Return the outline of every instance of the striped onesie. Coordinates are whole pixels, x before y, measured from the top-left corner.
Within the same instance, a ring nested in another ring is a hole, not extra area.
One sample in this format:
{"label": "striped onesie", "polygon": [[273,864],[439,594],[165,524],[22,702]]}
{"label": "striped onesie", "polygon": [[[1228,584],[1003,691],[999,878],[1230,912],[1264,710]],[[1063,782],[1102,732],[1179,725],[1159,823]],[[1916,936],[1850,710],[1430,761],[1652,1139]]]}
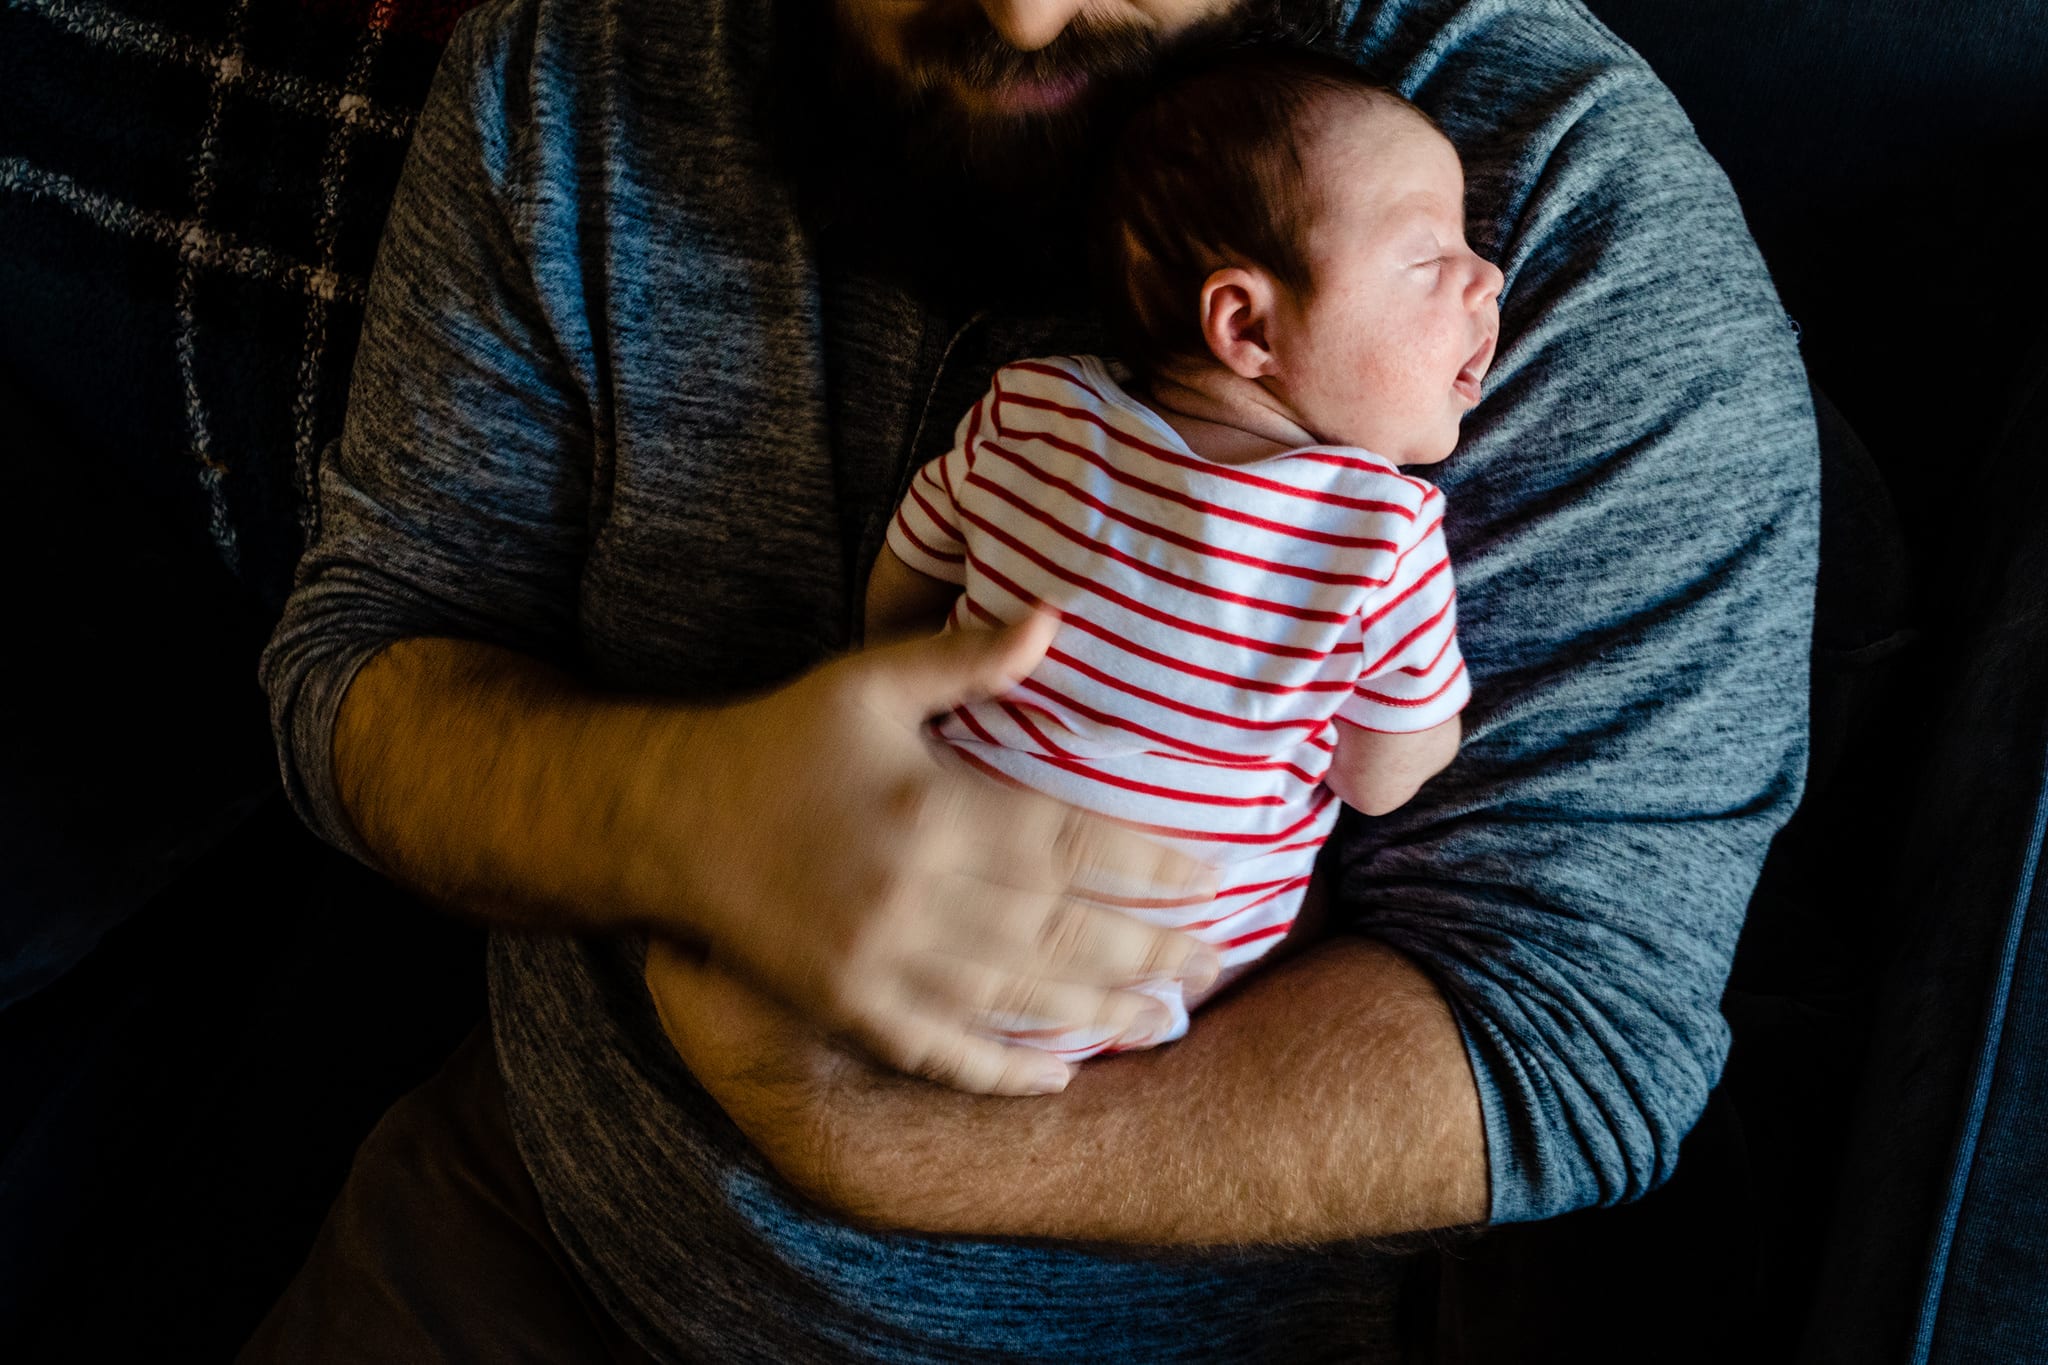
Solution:
{"label": "striped onesie", "polygon": [[[1469,699],[1438,489],[1364,449],[1314,446],[1236,466],[1203,460],[1093,357],[1062,357],[1009,364],[961,423],[950,451],[917,471],[889,529],[888,546],[912,569],[961,587],[948,628],[1016,621],[1036,602],[1057,607],[1063,623],[1039,668],[1004,697],[963,706],[934,722],[934,731],[975,768],[1127,824],[1215,867],[1219,892],[1201,905],[1149,903],[1099,887],[1092,899],[1193,933],[1219,949],[1226,971],[1264,956],[1288,931],[1340,803],[1324,783],[1342,723],[1385,732],[1422,732],[1452,718]],[[1007,1034],[1075,1061],[1108,1049],[1101,1033],[1036,1029],[1019,1020]],[[1147,989],[1168,1004],[1178,1038],[1188,1018],[1177,984]]]}

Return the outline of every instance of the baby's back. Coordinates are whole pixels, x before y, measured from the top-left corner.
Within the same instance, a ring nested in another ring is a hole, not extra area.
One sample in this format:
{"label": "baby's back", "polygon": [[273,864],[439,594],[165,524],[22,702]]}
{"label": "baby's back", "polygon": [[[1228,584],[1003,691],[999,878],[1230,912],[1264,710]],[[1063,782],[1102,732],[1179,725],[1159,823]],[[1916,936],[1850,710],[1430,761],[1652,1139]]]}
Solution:
{"label": "baby's back", "polygon": [[[1318,789],[1335,745],[1332,723],[1375,704],[1358,687],[1383,661],[1365,655],[1388,635],[1375,612],[1424,624],[1449,597],[1427,591],[1443,562],[1440,537],[1420,535],[1441,516],[1436,490],[1362,450],[1314,447],[1245,466],[1217,465],[1192,454],[1168,425],[1126,395],[1100,360],[1066,357],[1007,366],[968,422],[956,454],[940,465],[965,552],[956,627],[1016,620],[1036,601],[1058,607],[1064,623],[1044,663],[1007,697],[962,708],[939,726],[946,739],[1024,784],[1179,839],[1218,843],[1224,861],[1293,839],[1304,815],[1324,803]],[[1403,551],[1433,545],[1436,564]]]}

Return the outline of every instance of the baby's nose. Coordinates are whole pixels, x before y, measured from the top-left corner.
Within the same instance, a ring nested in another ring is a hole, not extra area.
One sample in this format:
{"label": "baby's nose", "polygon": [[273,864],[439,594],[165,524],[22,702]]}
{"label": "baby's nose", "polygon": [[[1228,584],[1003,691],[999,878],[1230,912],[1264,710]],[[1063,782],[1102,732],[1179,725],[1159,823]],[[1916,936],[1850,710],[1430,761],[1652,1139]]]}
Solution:
{"label": "baby's nose", "polygon": [[989,23],[1008,44],[1022,51],[1034,51],[1046,46],[1064,30],[1083,6],[1086,0],[977,0]]}
{"label": "baby's nose", "polygon": [[1482,306],[1496,302],[1504,284],[1504,274],[1498,267],[1483,258],[1474,256],[1478,264],[1468,291],[1471,295],[1474,306]]}

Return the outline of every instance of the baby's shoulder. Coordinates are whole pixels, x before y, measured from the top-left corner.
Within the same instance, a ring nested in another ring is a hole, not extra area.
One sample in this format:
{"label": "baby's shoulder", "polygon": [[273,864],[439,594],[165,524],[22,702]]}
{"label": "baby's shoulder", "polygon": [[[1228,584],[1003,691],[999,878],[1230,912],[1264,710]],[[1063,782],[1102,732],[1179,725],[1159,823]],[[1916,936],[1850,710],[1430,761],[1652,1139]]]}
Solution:
{"label": "baby's shoulder", "polygon": [[1371,489],[1377,497],[1414,512],[1442,497],[1440,490],[1426,479],[1407,472],[1389,458],[1362,447],[1320,444],[1298,448],[1272,461],[1275,468],[1287,468],[1293,477],[1328,489],[1331,493],[1352,494]]}

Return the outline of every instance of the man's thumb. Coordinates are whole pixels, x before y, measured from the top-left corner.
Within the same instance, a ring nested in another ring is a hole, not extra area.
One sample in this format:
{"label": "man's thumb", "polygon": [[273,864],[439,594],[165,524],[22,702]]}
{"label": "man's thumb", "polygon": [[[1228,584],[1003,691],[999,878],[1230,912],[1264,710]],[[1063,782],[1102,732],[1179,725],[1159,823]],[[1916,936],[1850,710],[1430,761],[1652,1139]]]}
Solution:
{"label": "man's thumb", "polygon": [[1035,607],[1025,618],[995,630],[977,629],[954,630],[908,647],[900,660],[903,695],[924,716],[938,715],[960,705],[1002,694],[1027,677],[1043,659],[1059,627],[1059,616],[1049,608]]}

